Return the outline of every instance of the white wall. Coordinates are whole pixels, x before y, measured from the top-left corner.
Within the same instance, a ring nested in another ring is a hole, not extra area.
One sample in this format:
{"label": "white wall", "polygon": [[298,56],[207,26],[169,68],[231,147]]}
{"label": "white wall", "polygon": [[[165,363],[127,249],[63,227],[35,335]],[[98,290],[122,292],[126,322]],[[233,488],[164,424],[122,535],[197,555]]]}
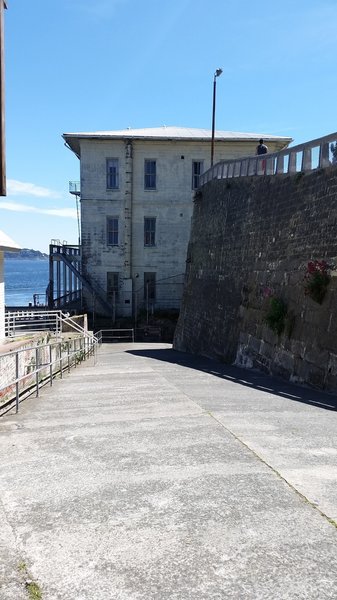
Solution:
{"label": "white wall", "polygon": [[5,306],[4,285],[4,252],[0,251],[0,341],[5,338]]}
{"label": "white wall", "polygon": [[[186,254],[190,231],[190,224],[193,210],[192,165],[193,160],[204,160],[204,170],[209,169],[211,146],[210,141],[132,140],[133,153],[132,168],[132,231],[131,276],[136,290],[143,286],[144,272],[156,272],[157,281],[185,272]],[[99,284],[102,288],[106,290],[107,271],[116,271],[128,278],[125,260],[127,254],[125,230],[125,206],[128,174],[126,170],[125,149],[125,140],[94,140],[86,139],[81,141],[81,207],[83,263],[87,274]],[[215,142],[215,162],[223,159],[255,154],[256,142]],[[120,167],[120,186],[118,190],[106,190],[106,158],[118,158]],[[144,190],[144,159],[155,159],[157,170],[157,190]],[[119,217],[119,247],[107,246],[106,233],[106,216]],[[156,217],[156,246],[148,248],[144,246],[144,217]],[[269,144],[269,151],[275,150],[273,144]]]}

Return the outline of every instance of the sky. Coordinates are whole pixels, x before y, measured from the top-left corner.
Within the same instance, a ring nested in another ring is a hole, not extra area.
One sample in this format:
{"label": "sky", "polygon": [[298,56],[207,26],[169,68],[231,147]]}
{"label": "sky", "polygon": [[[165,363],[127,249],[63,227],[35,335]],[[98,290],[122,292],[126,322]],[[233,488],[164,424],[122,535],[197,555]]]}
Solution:
{"label": "sky", "polygon": [[0,198],[0,228],[21,246],[47,252],[51,238],[77,244],[78,234],[75,198],[68,193],[68,181],[79,180],[79,161],[64,145],[62,133],[73,132],[166,126],[211,128],[213,80],[215,70],[220,67],[224,71],[217,81],[216,128],[220,130],[265,133],[293,137],[295,145],[336,131],[337,63],[336,40],[337,0],[284,0],[277,2],[242,0],[68,0],[8,0],[5,16],[7,196]]}

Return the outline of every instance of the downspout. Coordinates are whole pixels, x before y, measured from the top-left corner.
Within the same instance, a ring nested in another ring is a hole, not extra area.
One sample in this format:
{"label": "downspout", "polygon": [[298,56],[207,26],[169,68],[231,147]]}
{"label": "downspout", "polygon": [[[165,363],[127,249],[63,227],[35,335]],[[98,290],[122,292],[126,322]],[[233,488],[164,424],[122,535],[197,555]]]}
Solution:
{"label": "downspout", "polygon": [[124,279],[132,279],[132,213],[133,191],[133,149],[132,142],[130,139],[125,141],[125,187],[124,210],[124,245],[125,249],[124,260]]}

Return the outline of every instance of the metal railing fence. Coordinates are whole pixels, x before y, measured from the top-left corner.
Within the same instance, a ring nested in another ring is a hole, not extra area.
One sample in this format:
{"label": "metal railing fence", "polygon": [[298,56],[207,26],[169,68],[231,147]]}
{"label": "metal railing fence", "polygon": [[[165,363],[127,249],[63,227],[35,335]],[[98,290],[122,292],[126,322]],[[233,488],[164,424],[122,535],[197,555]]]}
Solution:
{"label": "metal railing fence", "polygon": [[134,343],[135,339],[134,333],[134,329],[119,329],[103,329],[95,332],[95,336],[99,342],[99,343],[103,343],[127,341]]}
{"label": "metal railing fence", "polygon": [[60,310],[37,310],[31,311],[9,311],[5,313],[5,333],[6,337],[14,337],[45,330],[53,331],[56,333],[62,333],[65,325],[77,333],[82,334],[87,337],[92,337],[91,333],[86,331],[70,316]]}
{"label": "metal railing fence", "polygon": [[10,410],[15,402],[16,413],[18,412],[20,399],[24,396],[35,393],[38,398],[41,385],[48,383],[53,384],[53,379],[58,376],[63,377],[64,370],[70,372],[71,368],[76,368],[78,364],[93,355],[94,359],[94,364],[96,364],[98,346],[100,342],[96,336],[83,336],[70,339],[44,343],[29,347],[22,348],[0,355],[0,412]]}
{"label": "metal railing fence", "polygon": [[213,179],[222,179],[261,175],[294,174],[313,170],[317,168],[324,168],[337,163],[337,149],[336,145],[337,137],[337,132],[326,136],[273,153],[270,153],[257,156],[247,156],[235,159],[220,161],[200,176],[200,187]]}

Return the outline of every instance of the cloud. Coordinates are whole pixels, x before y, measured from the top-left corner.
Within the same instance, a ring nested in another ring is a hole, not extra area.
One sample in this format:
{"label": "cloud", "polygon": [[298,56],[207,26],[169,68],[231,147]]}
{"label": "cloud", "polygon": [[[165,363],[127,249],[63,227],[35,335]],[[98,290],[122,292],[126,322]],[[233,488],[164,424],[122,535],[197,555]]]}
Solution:
{"label": "cloud", "polygon": [[76,219],[77,217],[77,213],[75,208],[66,208],[47,209],[39,208],[14,202],[0,201],[0,210],[5,210],[14,212],[39,214],[51,216],[67,218]]}
{"label": "cloud", "polygon": [[23,182],[12,179],[7,179],[7,189],[8,195],[28,195],[36,197],[53,198],[60,198],[60,194],[57,192],[41,186],[38,186],[32,183],[27,182]]}

